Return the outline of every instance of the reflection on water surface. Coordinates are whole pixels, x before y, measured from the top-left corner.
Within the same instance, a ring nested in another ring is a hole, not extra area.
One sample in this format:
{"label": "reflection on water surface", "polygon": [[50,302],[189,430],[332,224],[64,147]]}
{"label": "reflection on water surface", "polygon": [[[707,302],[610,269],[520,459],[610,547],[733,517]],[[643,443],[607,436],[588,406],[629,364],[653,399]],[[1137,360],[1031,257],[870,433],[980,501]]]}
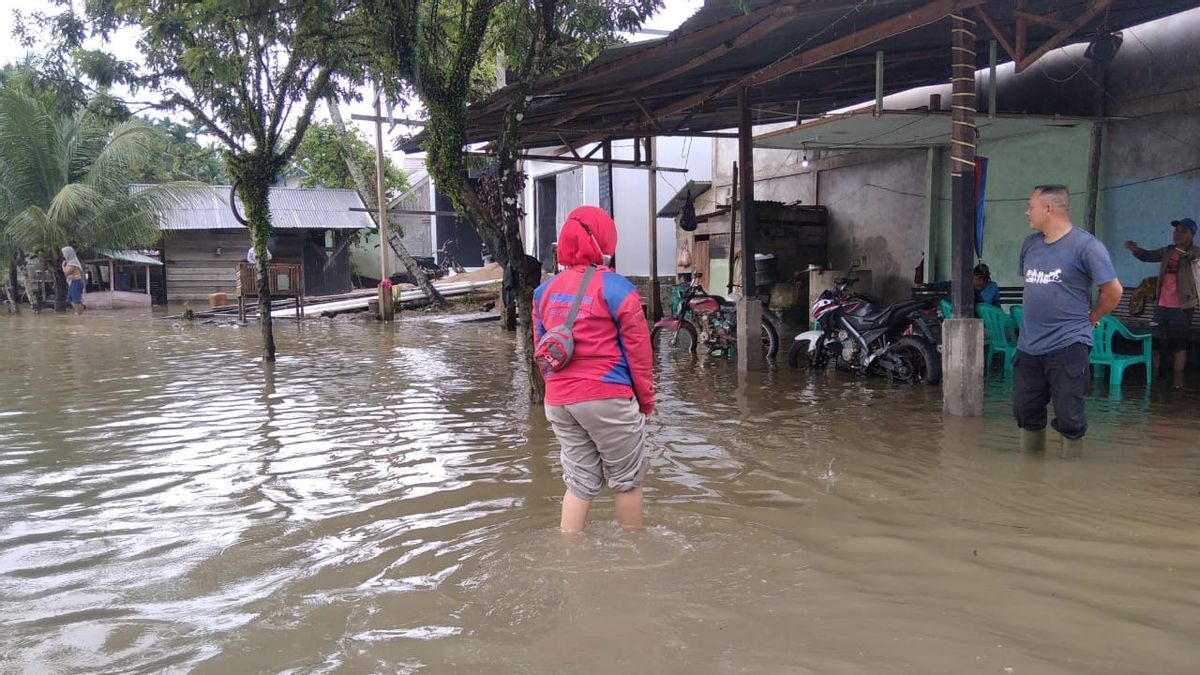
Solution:
{"label": "reflection on water surface", "polygon": [[943,419],[938,390],[776,369],[739,384],[728,361],[660,361],[660,405],[651,425],[654,471],[648,486],[648,530],[630,535],[607,523],[611,503],[602,499],[584,536],[566,540],[555,531],[562,488],[544,415],[524,402],[517,353],[493,325],[406,321],[393,327],[285,322],[277,327],[281,358],[269,376],[256,363],[255,329],[191,327],[100,314],[0,319],[0,672],[515,672],[930,673],[1193,673],[1200,616],[1200,453],[1197,397],[1179,401],[1127,384],[1123,401],[1093,398],[1087,456],[1077,460],[1020,456],[1002,382],[992,382],[984,420]]}

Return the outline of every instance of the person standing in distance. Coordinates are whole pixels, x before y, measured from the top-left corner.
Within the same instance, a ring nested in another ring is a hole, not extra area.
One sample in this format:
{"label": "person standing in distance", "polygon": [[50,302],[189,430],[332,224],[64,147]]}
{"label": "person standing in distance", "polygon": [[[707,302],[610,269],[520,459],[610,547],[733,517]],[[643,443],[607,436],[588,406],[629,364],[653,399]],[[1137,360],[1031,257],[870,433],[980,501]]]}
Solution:
{"label": "person standing in distance", "polygon": [[[63,259],[61,267],[68,284],[68,290],[67,295],[69,303],[72,305],[75,315],[81,315],[85,308],[83,300],[85,283],[83,266],[72,246],[65,246],[60,249]],[[109,283],[115,283],[114,279]]]}
{"label": "person standing in distance", "polygon": [[609,214],[596,206],[581,206],[570,212],[559,234],[558,261],[567,268],[537,287],[534,293],[533,320],[536,341],[549,331],[564,324],[590,266],[595,268],[584,290],[571,331],[574,345],[572,359],[559,369],[544,373],[546,383],[545,412],[561,448],[561,463],[566,486],[559,525],[564,533],[575,533],[583,530],[591,503],[605,483],[613,490],[616,521],[623,527],[637,530],[643,523],[643,483],[649,464],[645,443],[645,423],[655,405],[649,332],[639,293],[632,283],[608,267],[617,245],[616,226]]}
{"label": "person standing in distance", "polygon": [[[1053,402],[1056,416],[1052,425],[1063,437],[1063,451],[1072,456],[1082,450],[1082,440],[1086,432],[1085,395],[1094,326],[1117,306],[1123,292],[1107,249],[1091,234],[1073,226],[1069,215],[1069,190],[1063,185],[1041,185],[1032,190],[1026,215],[1034,232],[1024,240],[1020,254],[1020,272],[1024,280],[1024,318],[1014,362],[1013,412],[1021,433],[1021,448],[1026,451],[1043,451],[1045,447],[1048,402]],[[1095,308],[1090,308],[1091,287],[1099,286],[1099,297]]]}
{"label": "person standing in distance", "polygon": [[1159,262],[1159,292],[1153,317],[1163,337],[1153,355],[1153,372],[1157,377],[1162,351],[1173,353],[1173,388],[1183,389],[1187,354],[1187,336],[1195,309],[1200,302],[1198,298],[1198,286],[1193,262],[1200,257],[1200,249],[1194,241],[1198,226],[1190,217],[1172,221],[1173,233],[1173,244],[1150,250],[1141,249],[1135,241],[1126,241],[1124,245],[1138,259],[1145,262]]}

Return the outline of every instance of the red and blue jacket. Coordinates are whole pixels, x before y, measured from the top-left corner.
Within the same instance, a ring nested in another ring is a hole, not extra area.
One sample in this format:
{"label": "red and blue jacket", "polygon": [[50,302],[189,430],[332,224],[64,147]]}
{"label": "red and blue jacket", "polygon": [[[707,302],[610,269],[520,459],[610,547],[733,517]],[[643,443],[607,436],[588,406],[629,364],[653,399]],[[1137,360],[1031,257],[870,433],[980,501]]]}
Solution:
{"label": "red and blue jacket", "polygon": [[[652,376],[652,354],[648,328],[637,289],[626,278],[604,266],[597,266],[580,305],[573,327],[574,350],[572,359],[563,369],[545,374],[547,404],[563,405],[599,399],[636,397],[641,412],[648,415],[653,411],[655,395]],[[549,329],[563,324],[579,289],[587,265],[573,265],[540,285],[534,292],[533,317],[536,341]]]}

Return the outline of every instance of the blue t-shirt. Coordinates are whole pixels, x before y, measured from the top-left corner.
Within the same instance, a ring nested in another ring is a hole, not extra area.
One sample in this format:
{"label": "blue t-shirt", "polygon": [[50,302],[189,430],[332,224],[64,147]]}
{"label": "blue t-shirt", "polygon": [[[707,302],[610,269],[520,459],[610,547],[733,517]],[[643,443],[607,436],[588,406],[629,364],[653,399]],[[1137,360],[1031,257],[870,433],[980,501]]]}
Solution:
{"label": "blue t-shirt", "polygon": [[1023,297],[1024,317],[1018,343],[1019,350],[1032,355],[1043,355],[1077,343],[1092,344],[1092,327],[1088,316],[1092,287],[1109,282],[1117,277],[1108,250],[1091,233],[1073,227],[1067,234],[1051,244],[1045,243],[1042,233],[1034,233],[1024,240],[1020,255],[1020,272],[1025,281]]}

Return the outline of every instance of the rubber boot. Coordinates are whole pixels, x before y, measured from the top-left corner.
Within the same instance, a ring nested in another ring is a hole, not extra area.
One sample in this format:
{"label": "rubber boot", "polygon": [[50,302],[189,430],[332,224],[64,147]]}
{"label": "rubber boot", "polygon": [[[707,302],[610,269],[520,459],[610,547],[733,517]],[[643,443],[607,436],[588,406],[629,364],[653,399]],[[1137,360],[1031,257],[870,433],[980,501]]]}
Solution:
{"label": "rubber boot", "polygon": [[1046,441],[1046,432],[1045,428],[1039,429],[1027,429],[1023,428],[1020,430],[1021,438],[1021,452],[1040,453],[1045,451]]}
{"label": "rubber boot", "polygon": [[1062,439],[1062,457],[1073,458],[1082,456],[1084,442],[1083,437],[1075,439],[1069,439],[1064,436]]}

